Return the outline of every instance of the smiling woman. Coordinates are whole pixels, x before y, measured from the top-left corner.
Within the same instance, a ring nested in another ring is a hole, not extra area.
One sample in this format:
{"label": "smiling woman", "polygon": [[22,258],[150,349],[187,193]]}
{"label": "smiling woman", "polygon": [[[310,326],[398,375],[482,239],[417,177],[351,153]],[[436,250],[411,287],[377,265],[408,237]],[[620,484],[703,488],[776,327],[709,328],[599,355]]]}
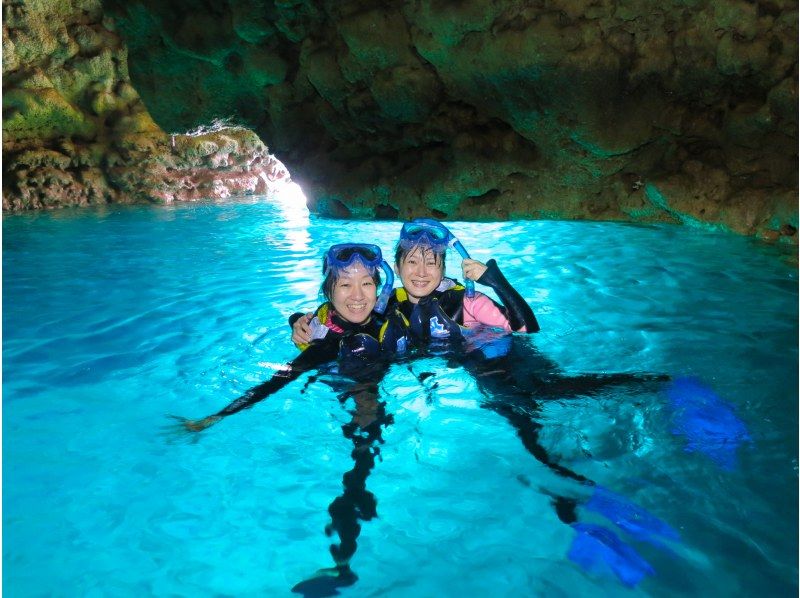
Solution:
{"label": "smiling woman", "polygon": [[[344,493],[333,501],[329,508],[332,520],[327,529],[338,532],[340,544],[329,547],[336,566],[322,571],[295,585],[295,591],[306,594],[319,584],[352,585],[358,579],[348,564],[356,549],[356,540],[360,532],[357,519],[370,520],[376,513],[376,505],[371,493],[366,491],[364,482],[374,466],[378,443],[382,442],[380,429],[391,422],[385,413],[385,403],[378,400],[378,384],[387,370],[387,363],[379,359],[385,341],[388,351],[393,351],[406,331],[398,318],[386,318],[382,316],[393,282],[391,271],[376,245],[347,243],[332,246],[324,256],[322,290],[327,302],[320,306],[309,324],[312,332],[310,342],[302,346],[300,355],[273,375],[271,379],[249,390],[217,413],[199,420],[179,419],[181,431],[199,432],[232,414],[252,406],[273,394],[304,373],[338,360],[340,372],[355,382],[340,395],[341,402],[353,397],[357,405],[351,422],[343,427],[344,435],[353,441],[354,468],[343,477]],[[376,291],[381,281],[379,267],[387,273],[387,281],[379,299]]]}
{"label": "smiling woman", "polygon": [[410,302],[417,303],[420,299],[429,295],[438,287],[444,275],[444,255],[435,253],[432,249],[421,246],[417,246],[398,261],[396,267]]}
{"label": "smiling woman", "polygon": [[[250,389],[217,413],[198,420],[194,420],[177,417],[181,429],[192,432],[202,431],[226,417],[252,406],[273,394],[304,373],[339,359],[346,370],[355,371],[350,363],[354,359],[360,364],[378,357],[383,339],[391,342],[390,347],[395,348],[396,339],[405,333],[398,320],[381,318],[392,283],[391,271],[377,246],[366,244],[339,244],[331,247],[324,257],[322,290],[327,302],[320,306],[309,324],[311,331],[309,342],[301,347],[301,354],[283,367],[264,383]],[[379,300],[376,289],[381,281],[379,266],[389,275]]]}
{"label": "smiling woman", "polygon": [[[539,331],[539,325],[529,305],[502,275],[495,260],[491,259],[485,264],[470,258],[460,241],[440,222],[430,219],[418,219],[403,224],[395,253],[395,268],[403,282],[403,288],[396,291],[394,297],[401,312],[412,323],[412,327],[424,339],[434,335],[443,321],[447,330],[456,331],[459,327],[470,328],[481,325],[501,328],[507,331],[535,333]],[[446,248],[453,246],[462,258],[462,271],[466,281],[464,285],[445,277]],[[475,293],[473,286],[475,281],[490,286],[502,301],[500,306],[483,293]]]}
{"label": "smiling woman", "polygon": [[333,290],[330,294],[330,301],[337,313],[344,319],[354,323],[362,323],[369,318],[377,300],[376,288],[378,281],[374,280],[378,276],[377,271],[371,272],[360,263],[355,263],[349,268],[343,271],[333,285]]}

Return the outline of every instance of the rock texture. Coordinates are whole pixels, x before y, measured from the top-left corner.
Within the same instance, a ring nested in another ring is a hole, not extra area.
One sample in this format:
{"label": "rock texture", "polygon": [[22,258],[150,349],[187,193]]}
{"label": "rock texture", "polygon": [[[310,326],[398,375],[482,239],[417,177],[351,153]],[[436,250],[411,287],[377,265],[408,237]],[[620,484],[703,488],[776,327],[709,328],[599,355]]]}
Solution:
{"label": "rock texture", "polygon": [[127,51],[97,0],[39,1],[3,1],[3,210],[17,210],[120,202],[187,200],[266,192],[271,181],[286,174],[255,133],[245,128],[220,125],[170,137],[152,119],[128,77]]}
{"label": "rock texture", "polygon": [[233,0],[203,1],[113,0],[107,3],[130,47],[132,78],[156,120],[169,128],[189,127],[215,117],[234,117],[256,129],[304,186],[315,210],[330,215],[399,218],[428,213],[444,218],[580,218],[711,223],[749,234],[797,238],[797,3],[783,0],[667,0],[658,4],[641,0],[416,0],[407,2],[376,0]]}
{"label": "rock texture", "polygon": [[[197,147],[185,156],[167,145],[161,130],[186,131],[221,117],[251,128],[284,160],[310,197],[310,207],[323,214],[364,218],[405,218],[423,213],[450,219],[579,218],[698,223],[797,242],[797,2],[785,0],[547,0],[172,0],[71,0],[4,0],[4,205],[35,206],[59,197],[74,203],[181,195],[169,190],[193,185],[175,171],[202,166],[211,182],[226,160],[211,153],[201,165]],[[230,166],[247,179],[258,157]],[[150,181],[136,187],[137,165],[145,159]],[[240,148],[258,143],[241,130]],[[264,164],[267,148],[253,150]],[[212,141],[227,150],[227,140]]]}

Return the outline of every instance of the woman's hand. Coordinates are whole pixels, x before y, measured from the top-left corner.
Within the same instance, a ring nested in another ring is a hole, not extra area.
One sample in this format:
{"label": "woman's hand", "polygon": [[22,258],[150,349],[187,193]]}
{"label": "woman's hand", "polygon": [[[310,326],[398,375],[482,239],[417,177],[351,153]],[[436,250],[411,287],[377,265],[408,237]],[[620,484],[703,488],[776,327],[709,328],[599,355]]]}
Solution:
{"label": "woman's hand", "polygon": [[462,262],[462,270],[465,279],[476,281],[485,273],[488,268],[485,264],[479,261],[471,259],[464,259]]}
{"label": "woman's hand", "polygon": [[313,317],[313,313],[309,312],[296,320],[292,327],[292,335],[291,339],[294,344],[298,346],[303,345],[308,345],[311,341],[311,330],[310,323]]}
{"label": "woman's hand", "polygon": [[197,420],[193,420],[173,415],[170,417],[178,421],[178,431],[189,432],[199,432],[204,430],[222,419],[222,416],[217,415],[213,415]]}

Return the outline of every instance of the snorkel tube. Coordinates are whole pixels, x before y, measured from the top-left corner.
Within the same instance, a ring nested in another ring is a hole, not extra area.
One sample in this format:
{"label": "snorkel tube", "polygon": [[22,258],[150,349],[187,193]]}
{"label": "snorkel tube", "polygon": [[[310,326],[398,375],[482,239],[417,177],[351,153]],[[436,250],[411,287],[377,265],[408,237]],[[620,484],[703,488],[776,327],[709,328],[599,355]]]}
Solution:
{"label": "snorkel tube", "polygon": [[[463,245],[448,229],[449,237],[448,245],[453,247],[463,259],[471,259]],[[466,290],[465,293],[467,298],[474,298],[474,280],[465,279],[465,286]]]}
{"label": "snorkel tube", "polygon": [[386,280],[384,283],[380,294],[373,309],[376,313],[383,314],[386,308],[393,289],[394,278],[394,274],[392,269],[386,261],[382,259],[381,263],[381,267],[386,276]]}

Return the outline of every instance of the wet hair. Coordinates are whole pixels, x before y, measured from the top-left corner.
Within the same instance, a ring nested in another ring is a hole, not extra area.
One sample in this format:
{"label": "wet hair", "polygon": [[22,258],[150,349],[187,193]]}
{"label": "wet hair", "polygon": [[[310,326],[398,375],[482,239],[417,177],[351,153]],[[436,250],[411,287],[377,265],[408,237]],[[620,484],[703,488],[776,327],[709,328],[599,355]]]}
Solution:
{"label": "wet hair", "polygon": [[418,244],[407,248],[402,246],[401,242],[398,242],[395,251],[395,265],[399,268],[408,255],[418,249],[422,250],[423,256],[427,252],[433,252],[437,262],[441,264],[443,273],[444,273],[445,260],[446,256],[446,249],[440,252],[436,252],[429,245]]}
{"label": "wet hair", "polygon": [[[339,275],[340,271],[339,269],[333,268],[328,269],[325,259],[323,257],[323,272],[325,276],[319,290],[326,300],[331,302],[334,288],[340,277]],[[375,267],[375,268],[366,267],[367,271],[371,272],[372,278],[376,286],[376,291],[381,283],[380,268]]]}

